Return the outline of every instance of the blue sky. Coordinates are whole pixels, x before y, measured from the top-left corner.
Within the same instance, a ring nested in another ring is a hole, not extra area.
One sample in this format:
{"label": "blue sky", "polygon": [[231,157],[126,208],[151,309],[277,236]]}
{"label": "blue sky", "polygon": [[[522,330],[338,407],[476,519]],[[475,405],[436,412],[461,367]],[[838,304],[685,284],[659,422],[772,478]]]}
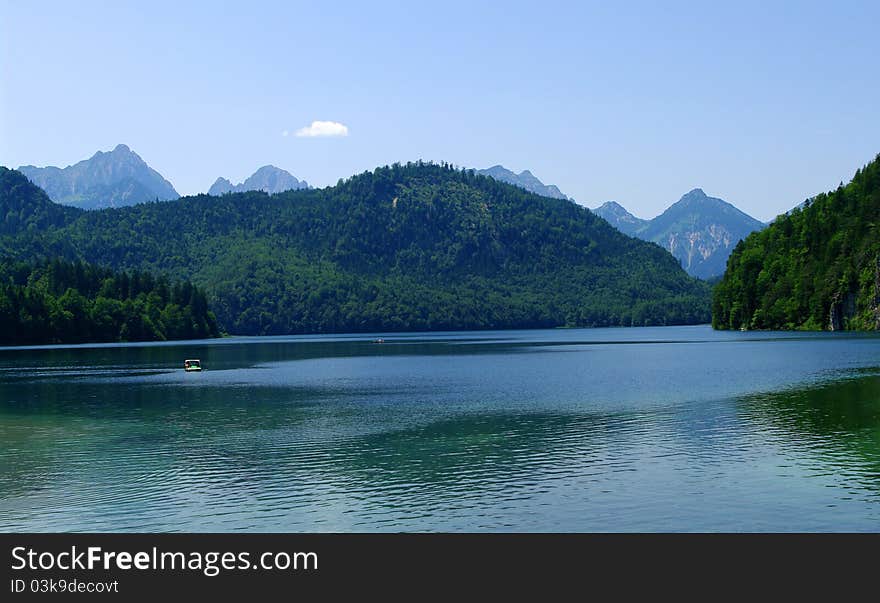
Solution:
{"label": "blue sky", "polygon": [[[49,2],[0,0],[0,165],[67,165],[125,142],[185,194],[205,191],[219,175],[239,182],[261,165],[272,163],[318,186],[394,161],[430,159],[481,168],[500,163],[516,171],[527,169],[589,207],[614,199],[641,217],[653,217],[691,188],[700,187],[764,221],[843,180],[880,152],[879,2],[596,3],[584,2],[303,3],[250,1],[246,3],[148,2]],[[314,121],[335,121],[347,127],[348,136],[295,136]]]}

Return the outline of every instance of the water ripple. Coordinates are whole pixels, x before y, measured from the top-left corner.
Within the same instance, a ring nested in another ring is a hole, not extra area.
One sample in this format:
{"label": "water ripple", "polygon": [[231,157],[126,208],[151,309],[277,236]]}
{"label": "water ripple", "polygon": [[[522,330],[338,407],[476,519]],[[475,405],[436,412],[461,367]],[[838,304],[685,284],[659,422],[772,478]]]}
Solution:
{"label": "water ripple", "polygon": [[512,333],[404,339],[387,346],[372,346],[355,338],[261,340],[203,347],[197,351],[209,370],[190,376],[177,369],[180,346],[79,349],[28,350],[0,355],[0,530],[182,531],[515,530],[549,531],[656,530],[876,530],[880,518],[880,378],[874,362],[880,347],[878,338],[725,336],[690,329]]}

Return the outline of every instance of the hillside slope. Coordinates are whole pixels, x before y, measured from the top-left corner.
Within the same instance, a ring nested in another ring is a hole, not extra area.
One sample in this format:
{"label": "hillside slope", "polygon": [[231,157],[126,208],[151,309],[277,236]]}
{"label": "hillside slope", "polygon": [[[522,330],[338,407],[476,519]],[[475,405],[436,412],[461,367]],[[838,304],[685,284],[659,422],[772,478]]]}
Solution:
{"label": "hillside slope", "polygon": [[880,233],[876,230],[880,220],[880,155],[872,162],[858,170],[850,183],[828,193],[820,194],[789,213],[780,216],[764,230],[753,234],[736,246],[727,264],[727,271],[715,291],[713,305],[713,326],[720,329],[844,329],[877,330],[880,326]]}

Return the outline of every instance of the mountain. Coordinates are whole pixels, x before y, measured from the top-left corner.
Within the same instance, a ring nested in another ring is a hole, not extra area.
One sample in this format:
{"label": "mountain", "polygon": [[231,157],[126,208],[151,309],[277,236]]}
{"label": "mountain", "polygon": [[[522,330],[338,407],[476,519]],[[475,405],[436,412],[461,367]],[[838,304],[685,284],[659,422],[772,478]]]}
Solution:
{"label": "mountain", "polygon": [[830,192],[818,195],[788,213],[780,215],[764,230],[751,234],[732,251],[724,277],[716,287],[713,302],[713,326],[720,329],[774,329],[839,330],[843,329],[880,330],[880,237],[877,233],[877,225],[880,221],[880,154],[872,162],[857,171],[850,183]]}
{"label": "mountain", "polygon": [[708,279],[720,276],[724,271],[728,256],[737,242],[752,232],[764,228],[765,224],[753,218],[723,200],[708,196],[698,188],[689,192],[660,215],[651,220],[643,220],[635,217],[618,204],[613,202],[606,203],[593,211],[626,234],[659,244],[679,259],[684,269],[690,274],[699,278]]}
{"label": "mountain", "polygon": [[765,224],[753,218],[723,200],[708,196],[700,189],[693,189],[659,216],[650,221],[649,225],[639,232],[638,236],[659,244],[681,260],[683,266],[688,273],[701,278],[710,278],[723,273],[730,253],[735,245],[753,231],[764,228]]}
{"label": "mountain", "polygon": [[289,190],[296,190],[309,188],[307,181],[300,181],[288,172],[284,170],[271,165],[267,165],[260,168],[242,183],[234,185],[228,180],[221,177],[216,180],[207,193],[215,196],[235,192],[262,191],[272,194],[283,192]]}
{"label": "mountain", "polygon": [[88,209],[96,209],[127,206],[148,201],[178,199],[179,195],[170,183],[148,165],[124,144],[119,144],[110,152],[98,152],[92,157],[65,168],[25,166],[20,167],[19,171],[48,194],[51,199],[57,203]]}
{"label": "mountain", "polygon": [[488,176],[496,180],[524,188],[526,190],[542,196],[558,199],[569,199],[554,185],[546,185],[534,176],[530,171],[526,170],[516,174],[500,165],[497,165],[490,168],[481,170],[474,170],[478,174]]}
{"label": "mountain", "polygon": [[649,221],[638,218],[628,212],[624,207],[613,201],[609,201],[592,211],[607,221],[613,226],[625,234],[633,236],[648,225]]}
{"label": "mountain", "polygon": [[625,236],[585,208],[567,200],[551,199],[452,166],[418,162],[381,168],[349,178],[330,188],[289,191],[271,196],[261,192],[189,197],[173,202],[78,213],[47,229],[18,232],[15,246],[6,247],[16,260],[58,256],[123,270],[137,269],[189,280],[206,291],[221,328],[232,334],[277,334],[311,332],[350,332],[699,323],[709,319],[710,288],[685,273],[674,258],[658,246]]}

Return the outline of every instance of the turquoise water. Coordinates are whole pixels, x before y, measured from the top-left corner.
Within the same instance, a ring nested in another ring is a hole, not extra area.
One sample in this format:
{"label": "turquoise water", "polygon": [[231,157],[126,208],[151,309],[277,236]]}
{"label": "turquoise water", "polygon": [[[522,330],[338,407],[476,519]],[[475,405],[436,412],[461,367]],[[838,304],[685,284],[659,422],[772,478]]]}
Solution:
{"label": "turquoise water", "polygon": [[[651,328],[239,338],[210,341],[30,349],[0,349],[0,531],[877,531],[880,527],[880,338],[870,335],[827,333],[718,333],[704,326]],[[183,359],[201,358],[205,372],[184,373]]]}

